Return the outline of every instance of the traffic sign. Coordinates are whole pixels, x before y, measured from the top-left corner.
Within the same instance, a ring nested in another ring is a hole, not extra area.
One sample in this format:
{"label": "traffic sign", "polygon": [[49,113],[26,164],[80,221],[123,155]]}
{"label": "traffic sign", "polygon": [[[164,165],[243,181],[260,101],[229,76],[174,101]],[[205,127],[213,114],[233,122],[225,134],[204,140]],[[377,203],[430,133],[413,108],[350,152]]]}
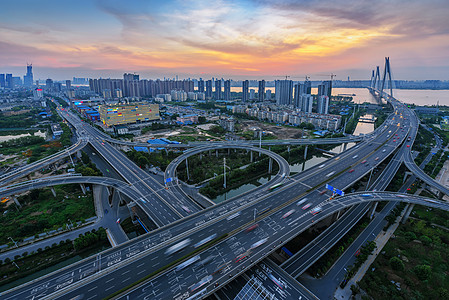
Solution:
{"label": "traffic sign", "polygon": [[167,178],[165,182],[166,183],[168,183],[174,180],[170,177],[171,178]]}

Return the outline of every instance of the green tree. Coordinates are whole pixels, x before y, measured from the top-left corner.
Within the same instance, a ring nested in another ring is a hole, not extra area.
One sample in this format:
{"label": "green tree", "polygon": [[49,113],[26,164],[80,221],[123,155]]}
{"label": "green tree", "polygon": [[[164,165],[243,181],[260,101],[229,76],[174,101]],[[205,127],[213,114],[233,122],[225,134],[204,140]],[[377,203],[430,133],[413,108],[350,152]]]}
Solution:
{"label": "green tree", "polygon": [[400,271],[404,270],[405,267],[403,262],[402,261],[402,260],[395,256],[389,260],[389,262],[390,264],[393,269],[393,270]]}
{"label": "green tree", "polygon": [[432,271],[431,272],[431,267],[427,265],[417,265],[414,269],[414,273],[416,274],[419,279],[423,281],[429,279],[430,276]]}

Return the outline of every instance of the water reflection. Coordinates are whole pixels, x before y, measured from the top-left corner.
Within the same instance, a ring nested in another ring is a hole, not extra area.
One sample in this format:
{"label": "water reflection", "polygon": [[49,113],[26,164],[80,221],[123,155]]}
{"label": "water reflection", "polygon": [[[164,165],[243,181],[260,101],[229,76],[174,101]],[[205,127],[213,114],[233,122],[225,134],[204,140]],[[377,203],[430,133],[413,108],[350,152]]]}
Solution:
{"label": "water reflection", "polygon": [[[235,189],[229,191],[223,194],[218,196],[214,199],[210,199],[215,203],[219,203],[225,200],[239,195],[243,193],[251,190],[271,180],[272,175],[266,175],[258,179],[253,182],[245,184]],[[298,173],[308,169],[329,159],[329,157],[325,156],[314,156],[305,162],[295,163],[290,165],[291,172]],[[374,123],[366,123],[358,122],[358,123],[354,132],[354,135],[365,134],[372,132],[374,129]],[[344,150],[344,145],[338,145],[328,151],[336,153],[340,153]],[[348,143],[347,148],[348,149],[356,144],[354,143]],[[363,118],[371,118],[373,115],[364,115]]]}

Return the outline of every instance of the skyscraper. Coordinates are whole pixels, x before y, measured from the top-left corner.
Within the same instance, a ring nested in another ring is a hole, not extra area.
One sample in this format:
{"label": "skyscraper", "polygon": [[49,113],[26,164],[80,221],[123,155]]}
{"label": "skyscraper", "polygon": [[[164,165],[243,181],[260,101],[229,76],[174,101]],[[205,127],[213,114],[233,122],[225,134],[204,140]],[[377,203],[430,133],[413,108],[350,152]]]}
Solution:
{"label": "skyscraper", "polygon": [[299,83],[298,83],[294,85],[294,106],[298,108],[302,107],[301,106],[301,97],[304,87],[304,85],[302,85]]}
{"label": "skyscraper", "polygon": [[266,98],[265,99],[267,100],[271,100],[271,90],[269,89],[267,90],[266,91]]}
{"label": "skyscraper", "polygon": [[288,105],[292,104],[293,100],[293,81],[291,80],[278,80],[275,82],[276,88],[276,92],[275,90],[276,96],[276,104],[279,105]]}
{"label": "skyscraper", "polygon": [[249,82],[248,80],[244,80],[242,83],[242,101],[244,102],[248,102],[249,100],[248,87],[249,89]]}
{"label": "skyscraper", "polygon": [[71,89],[71,80],[66,80],[66,89],[69,90]]}
{"label": "skyscraper", "polygon": [[250,89],[249,97],[251,101],[252,100],[255,99],[255,90],[254,89]]}
{"label": "skyscraper", "polygon": [[224,80],[224,93],[223,97],[225,101],[226,99],[227,101],[231,100],[231,96],[230,87],[231,83],[230,80],[226,80],[225,82]]}
{"label": "skyscraper", "polygon": [[207,100],[208,99],[212,98],[212,80],[207,80],[206,83],[206,90],[205,95]]}
{"label": "skyscraper", "polygon": [[258,95],[258,100],[259,102],[263,102],[265,97],[264,98],[265,94],[265,80],[261,80],[260,82],[259,80]]}
{"label": "skyscraper", "polygon": [[53,80],[51,79],[47,79],[46,82],[46,90],[49,91],[53,89]]}
{"label": "skyscraper", "polygon": [[317,107],[317,113],[322,114],[328,114],[329,98],[327,95],[320,95],[318,96]]}
{"label": "skyscraper", "polygon": [[318,96],[326,95],[329,99],[330,98],[332,93],[332,82],[330,81],[323,81],[322,84],[318,85]]}
{"label": "skyscraper", "polygon": [[304,83],[304,93],[307,94],[311,94],[311,82],[307,80]]}
{"label": "skyscraper", "polygon": [[201,77],[198,82],[198,92],[203,93],[204,91],[204,81]]}
{"label": "skyscraper", "polygon": [[32,87],[33,85],[33,77],[32,68],[32,64],[27,64],[27,72],[25,76],[24,74],[24,85],[27,87]]}
{"label": "skyscraper", "polygon": [[222,98],[221,81],[222,80],[218,79],[215,82],[215,100],[221,100]]}
{"label": "skyscraper", "polygon": [[0,88],[3,87],[4,89],[5,85],[5,74],[0,74]]}
{"label": "skyscraper", "polygon": [[6,74],[5,81],[5,87],[11,89],[13,88],[13,79],[12,74]]}

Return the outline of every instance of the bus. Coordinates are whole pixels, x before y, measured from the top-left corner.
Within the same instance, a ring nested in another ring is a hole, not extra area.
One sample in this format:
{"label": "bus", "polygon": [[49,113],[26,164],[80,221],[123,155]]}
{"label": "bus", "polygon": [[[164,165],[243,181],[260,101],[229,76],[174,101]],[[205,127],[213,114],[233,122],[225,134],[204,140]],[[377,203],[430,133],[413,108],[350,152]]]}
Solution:
{"label": "bus", "polygon": [[283,185],[283,183],[278,183],[276,184],[275,184],[267,189],[270,191],[272,191],[279,187]]}

